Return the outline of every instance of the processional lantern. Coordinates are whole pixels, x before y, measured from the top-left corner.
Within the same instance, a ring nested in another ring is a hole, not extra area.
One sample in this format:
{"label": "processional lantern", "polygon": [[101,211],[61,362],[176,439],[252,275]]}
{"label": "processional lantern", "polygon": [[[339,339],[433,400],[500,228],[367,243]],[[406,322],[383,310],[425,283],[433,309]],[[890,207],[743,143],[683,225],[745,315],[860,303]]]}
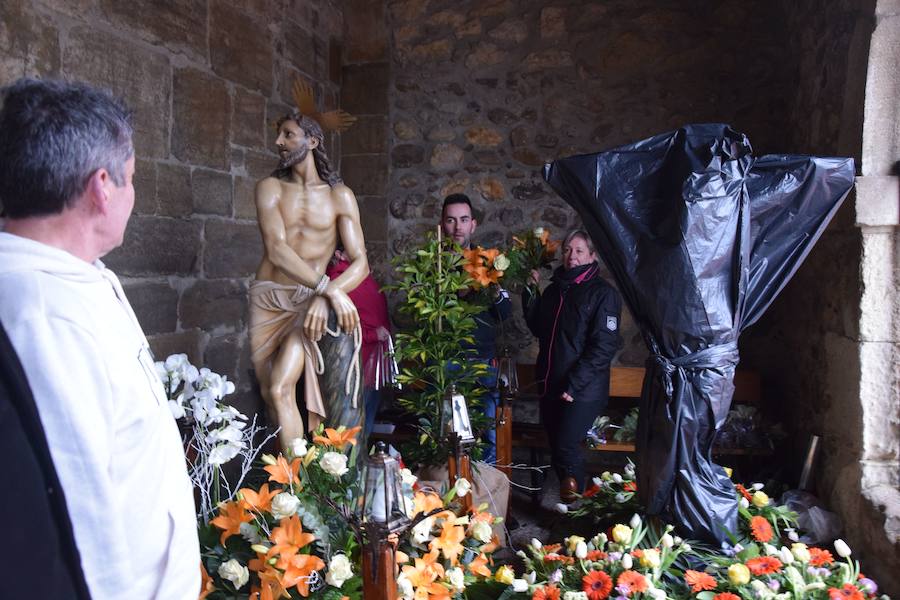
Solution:
{"label": "processional lantern", "polygon": [[[468,454],[468,449],[475,444],[475,440],[464,396],[457,391],[455,384],[451,384],[444,396],[442,401],[440,415],[440,436],[447,444],[451,451],[448,457],[448,481],[452,488],[460,477],[472,482],[470,458]],[[460,499],[464,512],[468,512],[471,507],[471,493]]]}
{"label": "processional lantern", "polygon": [[518,391],[517,365],[509,346],[504,346],[497,361],[497,372],[496,389],[500,399],[500,404],[495,414],[497,467],[508,476],[511,476],[512,450],[512,402]]}
{"label": "processional lantern", "polygon": [[363,522],[369,530],[378,529],[384,536],[402,531],[409,523],[402,494],[402,480],[398,461],[387,453],[384,442],[378,441],[373,453],[367,458],[366,465],[363,512]]}

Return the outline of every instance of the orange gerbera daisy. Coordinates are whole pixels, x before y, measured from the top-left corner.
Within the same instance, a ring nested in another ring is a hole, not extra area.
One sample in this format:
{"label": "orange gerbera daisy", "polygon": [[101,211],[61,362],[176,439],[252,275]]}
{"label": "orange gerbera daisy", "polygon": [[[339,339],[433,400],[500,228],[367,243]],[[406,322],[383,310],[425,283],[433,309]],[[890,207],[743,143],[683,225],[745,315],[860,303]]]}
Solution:
{"label": "orange gerbera daisy", "polygon": [[773,538],[774,534],[773,530],[768,520],[761,516],[757,515],[752,517],[750,520],[750,527],[753,538],[757,541],[764,543],[768,542]]}
{"label": "orange gerbera daisy", "polygon": [[296,458],[289,464],[283,455],[279,455],[275,465],[268,465],[263,468],[270,474],[269,481],[274,481],[286,485],[290,485],[295,482],[299,482],[299,470],[301,463],[301,458]]}
{"label": "orange gerbera daisy", "polygon": [[532,600],[560,600],[560,590],[554,585],[547,585],[536,588],[532,596]]}
{"label": "orange gerbera daisy", "polygon": [[834,559],[833,556],[829,550],[813,547],[809,547],[810,557],[810,565],[817,567],[833,563]]}
{"label": "orange gerbera daisy", "polygon": [[729,592],[724,592],[714,595],[712,600],[741,600],[739,596]]}
{"label": "orange gerbera daisy", "polygon": [[557,543],[553,544],[543,545],[542,550],[546,553],[556,553],[562,548],[562,544]]}
{"label": "orange gerbera daisy", "polygon": [[241,524],[253,520],[253,516],[246,511],[241,502],[236,501],[223,504],[219,510],[219,516],[211,520],[210,523],[223,530],[219,541],[224,545],[226,539],[239,533],[239,528]]}
{"label": "orange gerbera daisy", "polygon": [[632,570],[626,570],[619,574],[617,581],[617,586],[627,586],[629,595],[635,593],[642,593],[648,590],[647,580],[642,574]]}
{"label": "orange gerbera daisy", "polygon": [[543,558],[544,562],[560,562],[566,564],[570,563],[574,563],[574,559],[571,557],[563,555],[554,552],[546,554]]}
{"label": "orange gerbera daisy", "polygon": [[607,555],[604,551],[598,550],[591,550],[586,554],[586,559],[590,561],[597,561],[605,559]]}
{"label": "orange gerbera daisy", "polygon": [[343,426],[336,429],[328,428],[324,429],[325,437],[317,435],[313,438],[314,443],[319,444],[330,445],[341,451],[347,444],[357,445],[356,434],[361,430],[361,426],[357,426],[349,429],[344,429]]}
{"label": "orange gerbera daisy", "polygon": [[586,575],[582,577],[582,590],[587,596],[589,600],[603,600],[607,598],[612,590],[613,586],[611,577],[606,573],[602,571],[592,570]]}
{"label": "orange gerbera daisy", "polygon": [[782,566],[782,562],[777,558],[773,556],[762,556],[748,559],[745,564],[750,570],[753,575],[761,575],[775,573],[781,570]]}
{"label": "orange gerbera daisy", "polygon": [[708,590],[713,590],[716,588],[717,584],[714,578],[707,573],[691,570],[685,570],[685,582],[691,587],[691,591],[695,593]]}
{"label": "orange gerbera daisy", "polygon": [[829,588],[828,592],[830,600],[839,600],[843,599],[852,600],[865,600],[865,598],[861,591],[853,585],[849,583],[845,583],[840,589],[836,588]]}
{"label": "orange gerbera daisy", "polygon": [[752,500],[752,496],[746,489],[742,484],[738,483],[734,485],[736,489],[748,502]]}

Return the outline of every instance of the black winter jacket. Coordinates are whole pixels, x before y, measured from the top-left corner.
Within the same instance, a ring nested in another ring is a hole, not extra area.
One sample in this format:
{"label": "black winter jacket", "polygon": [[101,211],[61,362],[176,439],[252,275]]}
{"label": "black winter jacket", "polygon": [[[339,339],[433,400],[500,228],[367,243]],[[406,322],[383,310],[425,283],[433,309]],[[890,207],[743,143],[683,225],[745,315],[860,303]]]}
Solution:
{"label": "black winter jacket", "polygon": [[535,377],[539,387],[538,392],[544,397],[558,398],[565,391],[577,402],[601,402],[604,407],[608,400],[611,361],[621,345],[619,332],[621,300],[617,291],[599,276],[599,265],[595,262],[568,270],[561,267],[554,272],[550,284],[543,293],[534,295],[526,287],[522,299],[525,319],[531,331],[539,340],[540,347]]}

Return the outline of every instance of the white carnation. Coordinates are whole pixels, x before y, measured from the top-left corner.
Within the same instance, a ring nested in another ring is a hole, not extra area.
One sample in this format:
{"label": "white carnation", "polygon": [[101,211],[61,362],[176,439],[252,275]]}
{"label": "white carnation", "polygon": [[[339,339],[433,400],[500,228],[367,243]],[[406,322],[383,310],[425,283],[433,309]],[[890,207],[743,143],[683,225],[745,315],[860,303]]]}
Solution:
{"label": "white carnation", "polygon": [[231,582],[237,590],[247,583],[249,579],[249,572],[247,567],[242,565],[235,559],[231,559],[221,564],[218,569],[218,573],[220,577]]}
{"label": "white carnation", "polygon": [[271,505],[271,512],[274,518],[279,520],[285,518],[293,516],[297,511],[300,505],[300,501],[297,497],[290,493],[282,492],[273,498]]}

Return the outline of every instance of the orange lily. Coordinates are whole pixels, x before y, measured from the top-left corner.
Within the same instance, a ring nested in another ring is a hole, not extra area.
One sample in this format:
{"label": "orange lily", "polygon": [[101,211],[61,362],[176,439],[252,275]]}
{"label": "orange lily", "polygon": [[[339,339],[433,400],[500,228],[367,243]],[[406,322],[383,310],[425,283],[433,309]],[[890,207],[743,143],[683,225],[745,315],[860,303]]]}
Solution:
{"label": "orange lily", "polygon": [[491,570],[487,567],[488,561],[487,556],[483,553],[482,553],[470,562],[467,567],[468,569],[473,575],[485,577],[491,577]]}
{"label": "orange lily", "polygon": [[439,537],[432,539],[430,543],[431,550],[435,550],[440,549],[453,566],[458,563],[458,556],[463,550],[461,543],[465,536],[465,530],[463,527],[454,525],[449,521],[445,520],[442,525],[442,531]]}
{"label": "orange lily", "polygon": [[427,600],[432,597],[439,598],[449,598],[450,596],[448,588],[436,582],[437,578],[443,578],[445,573],[442,565],[436,562],[439,553],[434,549],[423,557],[414,559],[415,565],[409,565],[403,566],[402,571],[416,590],[415,597]]}
{"label": "orange lily", "polygon": [[489,553],[493,552],[498,549],[500,546],[498,535],[494,534],[491,539],[491,541],[483,545],[479,548],[480,552]]}
{"label": "orange lily", "polygon": [[253,516],[246,511],[241,502],[236,501],[226,503],[220,507],[218,516],[210,521],[213,525],[223,530],[220,540],[223,545],[228,537],[239,533],[239,528],[241,524],[253,520]]}
{"label": "orange lily", "polygon": [[275,465],[268,465],[263,468],[270,474],[269,481],[274,481],[286,485],[292,485],[295,481],[299,483],[299,470],[301,462],[301,458],[296,458],[289,464],[283,455],[279,455]]}
{"label": "orange lily", "polygon": [[269,564],[265,570],[259,571],[258,575],[260,580],[261,588],[257,590],[257,595],[256,599],[251,592],[250,600],[275,600],[286,597],[290,597],[282,580],[282,574]]}
{"label": "orange lily", "polygon": [[313,441],[317,444],[323,444],[332,446],[338,449],[343,449],[347,442],[355,446],[357,442],[356,435],[361,429],[361,425],[345,430],[342,427],[337,429],[326,428],[324,431],[327,437],[319,436],[314,436]]}
{"label": "orange lily", "polygon": [[546,246],[549,240],[549,235],[550,235],[548,230],[544,229],[541,234],[540,239],[541,244],[545,246]]}
{"label": "orange lily", "polygon": [[306,597],[309,595],[309,577],[312,572],[320,570],[325,567],[324,561],[320,558],[312,555],[304,554],[295,554],[291,556],[282,556],[276,564],[277,567],[285,570],[282,580],[283,585],[287,588],[295,586],[301,596]]}
{"label": "orange lily", "polygon": [[427,513],[437,508],[443,507],[443,502],[439,495],[432,492],[420,491],[416,491],[414,497],[414,515],[421,513]]}
{"label": "orange lily", "polygon": [[299,516],[295,515],[294,516],[281,519],[280,526],[275,528],[270,535],[271,541],[275,543],[269,550],[267,556],[270,558],[275,555],[279,554],[283,557],[289,557],[297,553],[302,548],[310,544],[316,539],[314,535],[303,532],[302,525]]}
{"label": "orange lily", "polygon": [[203,600],[212,592],[216,590],[212,579],[209,575],[204,565],[201,560],[200,566],[201,572],[201,588],[198,600]]}
{"label": "orange lily", "polygon": [[239,492],[243,498],[243,504],[246,508],[261,513],[271,511],[271,500],[282,491],[277,489],[270,491],[267,482],[260,487],[259,493],[249,488],[242,488]]}

